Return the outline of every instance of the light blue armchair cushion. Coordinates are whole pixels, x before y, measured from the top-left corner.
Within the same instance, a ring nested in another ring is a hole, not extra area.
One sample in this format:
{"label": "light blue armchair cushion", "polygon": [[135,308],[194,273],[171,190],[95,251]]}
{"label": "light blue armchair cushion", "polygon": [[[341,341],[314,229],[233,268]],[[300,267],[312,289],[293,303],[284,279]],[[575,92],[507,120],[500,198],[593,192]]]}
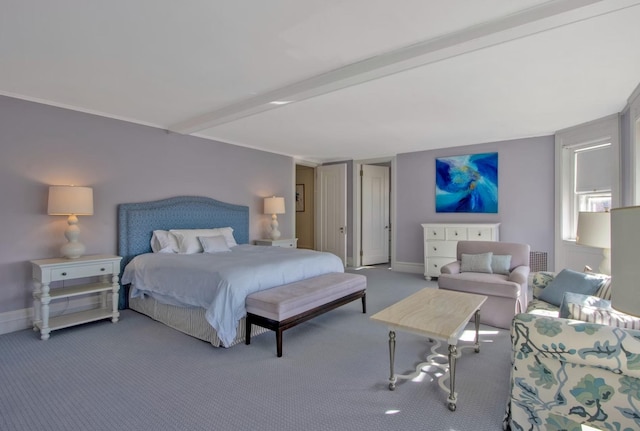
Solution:
{"label": "light blue armchair cushion", "polygon": [[491,268],[493,273],[498,274],[509,275],[510,273],[511,259],[511,255],[499,255],[493,254],[491,262]]}
{"label": "light blue armchair cushion", "polygon": [[563,297],[563,300],[560,306],[559,317],[562,318],[570,318],[569,304],[576,304],[582,306],[586,306],[595,307],[608,310],[611,309],[611,301],[603,299],[596,296],[587,295],[570,292],[566,292]]}
{"label": "light blue armchair cushion", "polygon": [[602,278],[586,273],[579,272],[567,269],[563,269],[543,290],[540,294],[539,299],[557,306],[561,305],[565,292],[579,293],[586,295],[593,295],[598,289],[603,281]]}
{"label": "light blue armchair cushion", "polygon": [[492,273],[491,264],[493,253],[491,252],[485,252],[487,253],[471,254],[461,254],[461,272],[471,272],[488,273]]}

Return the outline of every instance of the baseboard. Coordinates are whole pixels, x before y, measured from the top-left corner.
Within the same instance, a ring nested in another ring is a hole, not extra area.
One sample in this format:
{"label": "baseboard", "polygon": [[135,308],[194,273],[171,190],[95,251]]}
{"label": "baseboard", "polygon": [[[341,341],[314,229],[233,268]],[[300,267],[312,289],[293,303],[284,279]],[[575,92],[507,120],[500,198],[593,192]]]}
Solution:
{"label": "baseboard", "polygon": [[[27,308],[25,309],[16,310],[0,313],[0,335],[22,330],[32,328],[33,318],[33,308]],[[50,317],[68,313],[85,310],[97,307],[99,303],[99,296],[94,296],[65,300],[58,300],[50,305]]]}
{"label": "baseboard", "polygon": [[392,270],[394,271],[412,273],[424,274],[424,264],[419,263],[403,262],[396,262],[398,261],[392,263]]}

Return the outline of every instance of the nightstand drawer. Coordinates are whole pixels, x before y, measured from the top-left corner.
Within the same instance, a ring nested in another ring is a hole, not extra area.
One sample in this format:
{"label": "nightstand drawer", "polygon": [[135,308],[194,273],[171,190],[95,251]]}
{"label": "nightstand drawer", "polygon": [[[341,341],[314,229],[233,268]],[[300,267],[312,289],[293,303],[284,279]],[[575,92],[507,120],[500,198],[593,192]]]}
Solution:
{"label": "nightstand drawer", "polygon": [[297,237],[292,239],[277,239],[279,240],[268,239],[256,240],[255,243],[256,245],[267,246],[271,246],[285,248],[297,248]]}
{"label": "nightstand drawer", "polygon": [[72,279],[111,274],[114,272],[112,264],[108,263],[102,264],[95,264],[83,266],[78,266],[63,268],[55,268],[51,270],[51,281],[55,281]]}

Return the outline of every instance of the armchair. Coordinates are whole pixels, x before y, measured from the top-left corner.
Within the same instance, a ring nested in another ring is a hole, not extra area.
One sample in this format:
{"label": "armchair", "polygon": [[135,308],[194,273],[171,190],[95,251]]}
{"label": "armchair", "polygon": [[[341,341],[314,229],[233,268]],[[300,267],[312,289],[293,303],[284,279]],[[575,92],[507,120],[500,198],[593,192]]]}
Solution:
{"label": "armchair", "polygon": [[[526,311],[528,300],[528,276],[530,271],[529,262],[530,246],[526,244],[486,241],[458,241],[457,246],[457,261],[442,266],[438,284],[439,288],[456,291],[486,295],[488,299],[480,310],[480,322],[495,327],[509,329],[513,318],[516,314]],[[489,259],[488,267],[486,261],[487,255]]]}

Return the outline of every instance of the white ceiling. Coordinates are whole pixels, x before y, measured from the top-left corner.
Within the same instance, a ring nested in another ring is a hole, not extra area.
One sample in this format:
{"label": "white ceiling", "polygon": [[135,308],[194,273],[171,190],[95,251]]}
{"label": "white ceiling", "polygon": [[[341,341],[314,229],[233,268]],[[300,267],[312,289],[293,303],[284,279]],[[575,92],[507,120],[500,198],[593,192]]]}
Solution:
{"label": "white ceiling", "polygon": [[[0,94],[26,99],[287,155],[313,162],[386,157],[399,153],[542,135],[621,111],[640,80],[640,0],[392,0],[56,0],[3,0],[0,4]],[[272,101],[292,102],[275,106]]]}

